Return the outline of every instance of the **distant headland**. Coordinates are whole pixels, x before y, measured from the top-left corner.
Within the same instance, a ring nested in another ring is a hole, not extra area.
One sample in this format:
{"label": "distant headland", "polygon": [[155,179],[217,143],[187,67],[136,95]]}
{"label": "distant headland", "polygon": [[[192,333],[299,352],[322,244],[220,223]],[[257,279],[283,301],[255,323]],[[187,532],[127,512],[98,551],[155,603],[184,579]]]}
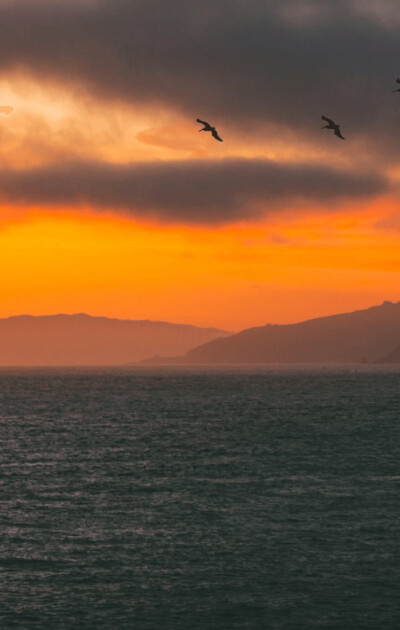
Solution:
{"label": "distant headland", "polygon": [[313,363],[339,364],[360,363],[400,363],[400,302],[385,301],[380,305],[357,311],[312,319],[293,324],[268,324],[243,330],[235,335],[223,330],[148,320],[126,320],[92,316],[84,314],[35,316],[23,315],[0,319],[0,366],[137,365],[235,365]]}
{"label": "distant headland", "polygon": [[0,319],[0,366],[11,366],[121,365],[138,362],[145,357],[156,353],[165,355],[184,354],[190,349],[215,338],[230,334],[225,331],[214,328],[202,328],[194,326],[146,320],[125,320],[102,317],[93,317],[85,314],[59,315],[38,316],[22,315]]}
{"label": "distant headland", "polygon": [[155,358],[145,361],[146,364],[155,364],[196,365],[200,364],[225,365],[261,364],[272,363],[327,363],[331,364],[400,362],[400,302],[394,303],[386,301],[380,305],[361,310],[313,319],[294,324],[277,325],[273,324],[247,329],[236,334],[215,339],[188,351],[184,356],[164,359]]}

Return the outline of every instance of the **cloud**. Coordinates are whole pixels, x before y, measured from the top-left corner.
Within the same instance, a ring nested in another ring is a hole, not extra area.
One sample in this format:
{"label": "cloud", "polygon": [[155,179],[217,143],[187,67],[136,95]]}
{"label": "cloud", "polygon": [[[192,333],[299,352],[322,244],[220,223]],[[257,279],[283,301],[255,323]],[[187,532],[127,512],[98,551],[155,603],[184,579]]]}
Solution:
{"label": "cloud", "polygon": [[182,222],[190,224],[216,224],[242,220],[250,220],[270,212],[297,207],[322,206],[328,208],[350,199],[368,198],[385,192],[388,185],[384,179],[370,174],[360,174],[304,165],[279,164],[266,160],[227,160],[221,161],[187,160],[181,161],[151,163],[147,162],[122,165],[99,163],[74,163],[42,167],[20,171],[6,170],[0,171],[0,201],[25,207],[34,206],[65,207],[78,209],[83,207],[131,214],[136,217],[155,217],[167,222]]}
{"label": "cloud", "polygon": [[0,113],[8,116],[9,115],[12,113],[14,108],[10,106],[6,106],[2,105],[4,106],[0,106]]}
{"label": "cloud", "polygon": [[0,5],[0,71],[21,68],[39,76],[83,86],[100,98],[120,99],[136,104],[152,104],[175,108],[194,118],[198,116],[231,123],[254,131],[263,122],[273,122],[296,129],[308,130],[318,143],[317,121],[322,112],[340,121],[350,136],[363,135],[381,149],[381,145],[395,147],[392,129],[396,123],[397,95],[391,95],[392,82],[398,73],[398,45],[400,26],[393,21],[388,25],[381,18],[393,11],[393,0],[363,3],[355,0],[308,0],[300,4],[291,0],[216,1],[212,0],[175,0],[171,3],[160,0],[101,0],[77,3],[29,0]]}
{"label": "cloud", "polygon": [[393,213],[380,219],[374,222],[374,226],[376,229],[391,232],[400,233],[400,212],[396,212],[398,213]]}

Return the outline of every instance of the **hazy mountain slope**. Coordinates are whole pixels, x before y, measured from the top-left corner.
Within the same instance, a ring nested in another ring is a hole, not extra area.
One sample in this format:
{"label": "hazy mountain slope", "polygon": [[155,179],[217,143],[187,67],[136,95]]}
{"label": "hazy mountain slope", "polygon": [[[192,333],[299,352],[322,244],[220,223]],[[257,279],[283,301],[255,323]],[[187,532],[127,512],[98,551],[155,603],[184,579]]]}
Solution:
{"label": "hazy mountain slope", "polygon": [[78,314],[74,315],[58,315],[33,317],[26,315],[0,319],[0,365],[76,365],[123,364],[137,361],[147,356],[157,354],[184,354],[187,350],[217,337],[229,334],[217,329],[148,321],[121,320]]}
{"label": "hazy mountain slope", "polygon": [[245,330],[237,334],[221,339],[215,340],[189,351],[184,359],[184,363],[270,363],[317,362],[340,363],[366,361],[374,361],[393,350],[400,342],[400,302],[396,303],[385,302],[381,305],[358,311],[315,319],[291,325],[269,325]]}
{"label": "hazy mountain slope", "polygon": [[394,349],[394,350],[384,357],[379,360],[378,363],[384,363],[395,364],[400,363],[400,345]]}

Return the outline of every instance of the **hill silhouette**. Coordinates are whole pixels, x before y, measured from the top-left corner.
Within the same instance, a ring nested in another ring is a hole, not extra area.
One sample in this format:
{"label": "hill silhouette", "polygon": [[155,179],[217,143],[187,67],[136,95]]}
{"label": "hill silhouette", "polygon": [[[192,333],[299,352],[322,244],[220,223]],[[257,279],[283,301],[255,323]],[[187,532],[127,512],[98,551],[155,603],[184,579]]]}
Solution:
{"label": "hill silhouette", "polygon": [[383,302],[383,304],[354,312],[322,317],[295,324],[281,325],[269,325],[247,329],[234,335],[214,340],[188,351],[185,357],[171,359],[169,363],[198,364],[251,364],[274,363],[337,363],[374,362],[386,355],[400,344],[400,303]]}
{"label": "hill silhouette", "polygon": [[189,349],[219,336],[228,335],[225,331],[212,328],[202,328],[193,326],[143,320],[124,320],[78,314],[71,315],[59,314],[60,315],[38,316],[23,315],[0,319],[0,365],[16,366],[45,365],[117,365],[140,361],[144,357],[156,354],[183,354]]}
{"label": "hill silhouette", "polygon": [[378,363],[382,363],[395,364],[400,363],[400,345],[394,349],[394,350],[384,357],[377,361]]}

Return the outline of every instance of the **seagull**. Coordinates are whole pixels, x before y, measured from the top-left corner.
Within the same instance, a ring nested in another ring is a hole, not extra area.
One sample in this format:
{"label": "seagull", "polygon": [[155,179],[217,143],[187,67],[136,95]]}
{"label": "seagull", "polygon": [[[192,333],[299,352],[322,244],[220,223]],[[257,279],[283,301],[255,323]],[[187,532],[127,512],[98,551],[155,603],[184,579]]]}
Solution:
{"label": "seagull", "polygon": [[197,131],[210,131],[215,139],[221,142],[223,141],[219,136],[217,132],[215,127],[211,126],[208,122],[197,119],[197,123],[198,122],[205,126],[204,127]]}
{"label": "seagull", "polygon": [[334,122],[334,121],[323,115],[320,117],[328,123],[329,124],[321,128],[325,130],[325,128],[334,130],[334,134],[339,138],[345,140],[343,136],[340,131],[340,126],[335,123]]}
{"label": "seagull", "polygon": [[[400,78],[397,78],[396,81],[396,83],[400,84]],[[397,89],[393,91],[393,93],[396,92],[400,92],[400,89]]]}

